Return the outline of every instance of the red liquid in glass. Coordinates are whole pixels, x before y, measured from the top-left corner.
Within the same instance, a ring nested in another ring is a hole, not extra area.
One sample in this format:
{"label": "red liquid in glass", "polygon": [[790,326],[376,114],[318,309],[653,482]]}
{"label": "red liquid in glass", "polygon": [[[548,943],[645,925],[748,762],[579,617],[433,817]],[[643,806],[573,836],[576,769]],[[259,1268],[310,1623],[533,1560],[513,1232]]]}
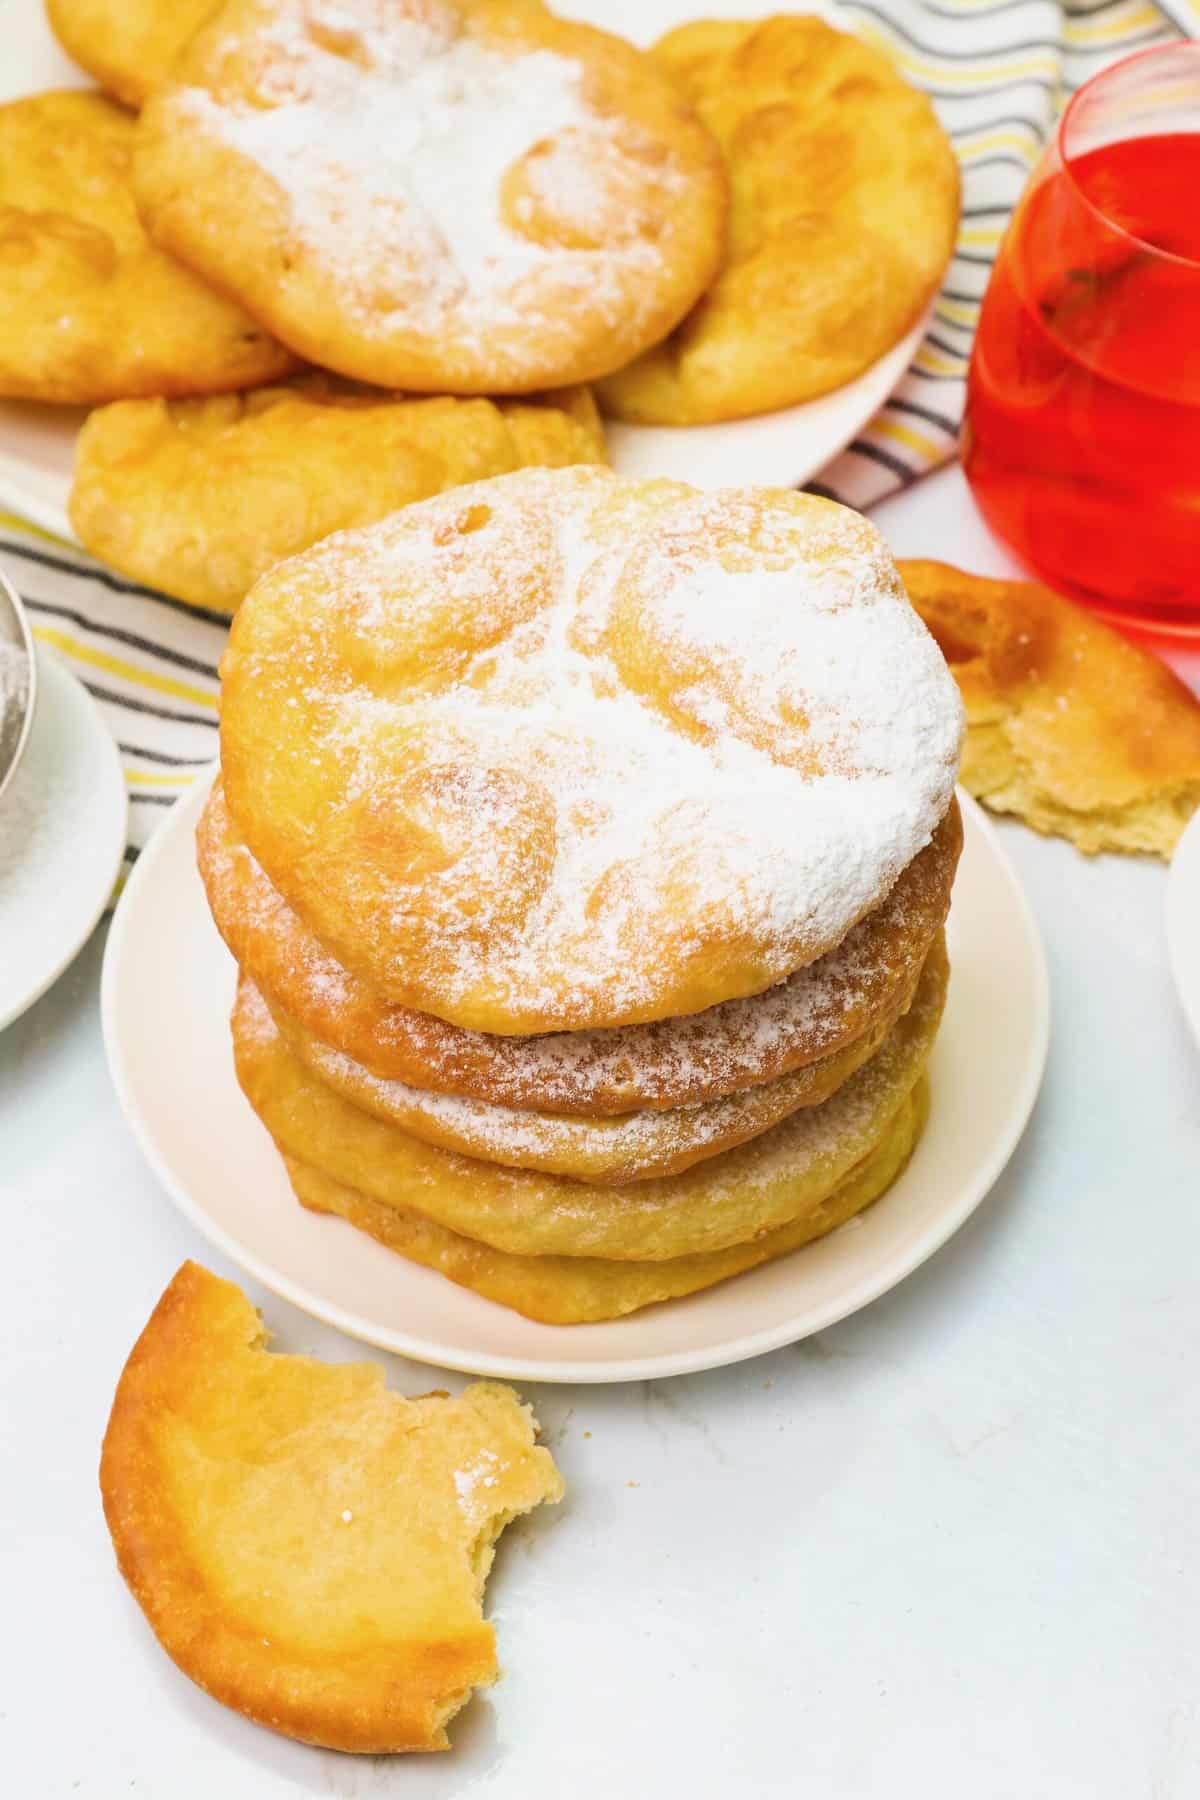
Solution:
{"label": "red liquid in glass", "polygon": [[1113,615],[1147,624],[1200,631],[1200,266],[1200,132],[1135,138],[1103,147],[1053,171],[1027,194],[1013,220],[983,305],[969,378],[964,463],[975,495],[990,523],[1046,581]]}

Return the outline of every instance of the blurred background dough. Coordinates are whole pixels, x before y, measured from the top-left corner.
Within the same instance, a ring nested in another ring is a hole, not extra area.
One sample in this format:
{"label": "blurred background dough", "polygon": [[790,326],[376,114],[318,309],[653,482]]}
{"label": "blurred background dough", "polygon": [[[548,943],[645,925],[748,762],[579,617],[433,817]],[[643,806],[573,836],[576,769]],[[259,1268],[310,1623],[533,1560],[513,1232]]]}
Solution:
{"label": "blurred background dough", "polygon": [[116,570],[195,605],[232,613],[261,572],[336,530],[371,523],[404,505],[463,483],[533,464],[555,466],[606,461],[602,429],[591,393],[582,386],[519,402],[443,397],[410,399],[314,372],[281,386],[193,401],[142,400],[111,405],[91,413],[79,437],[69,517],[84,546]]}
{"label": "blurred background dough", "polygon": [[150,243],[135,211],[128,174],[135,120],[99,94],[65,91],[40,94],[0,107],[0,396],[83,405],[139,396],[203,394],[247,387],[286,375],[296,360],[239,307]]}
{"label": "blurred background dough", "polygon": [[310,0],[231,0],[189,46],[142,114],[135,171],[139,205],[154,239],[239,297],[300,355],[355,378],[426,393],[521,393],[588,379],[619,367],[672,329],[712,279],[721,254],[727,203],[727,180],[717,147],[654,60],[615,36],[556,18],[536,0],[391,0],[343,0],[326,14]]}
{"label": "blurred background dough", "polygon": [[727,261],[711,289],[668,339],[604,382],[599,394],[606,409],[628,421],[680,425],[734,419],[793,405],[844,385],[876,361],[914,325],[937,288],[952,253],[958,217],[959,175],[952,147],[927,98],[909,85],[877,49],[810,16],[776,16],[761,23],[698,21],[667,34],[653,50],[728,157],[732,195]]}
{"label": "blurred background dough", "polygon": [[50,26],[67,53],[115,96],[131,106],[139,107],[153,87],[163,80],[179,51],[221,5],[221,0],[45,0]]}

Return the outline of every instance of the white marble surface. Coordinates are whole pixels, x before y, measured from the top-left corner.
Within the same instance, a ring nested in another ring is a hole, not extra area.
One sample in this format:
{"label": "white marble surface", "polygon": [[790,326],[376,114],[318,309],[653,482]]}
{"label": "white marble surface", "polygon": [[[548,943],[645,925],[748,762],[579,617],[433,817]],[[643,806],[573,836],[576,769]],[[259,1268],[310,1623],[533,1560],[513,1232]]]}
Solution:
{"label": "white marble surface", "polygon": [[[966,1229],[924,1269],[875,1306],[815,1340],[724,1372],[635,1387],[535,1392],[570,1498],[509,1534],[489,1590],[506,1677],[461,1718],[450,1757],[359,1761],[290,1745],[238,1719],[195,1690],[162,1656],[115,1572],[95,1490],[98,1444],[119,1366],[164,1283],[188,1254],[221,1266],[161,1196],[121,1122],[103,1064],[97,1015],[98,939],[41,1005],[0,1037],[0,1189],[7,1251],[0,1400],[0,1794],[18,1800],[77,1796],[269,1800],[296,1795],[691,1800],[797,1795],[828,1800],[1188,1800],[1200,1792],[1200,1306],[1200,1064],[1166,975],[1159,866],[1082,857],[1010,825],[1003,835],[1043,927],[1051,967],[1055,1031],[1043,1097],[1015,1162]],[[880,512],[897,548],[1002,568],[950,473]],[[268,1299],[280,1347],[349,1358],[356,1347]],[[395,1382],[428,1387],[429,1371],[396,1363]]]}

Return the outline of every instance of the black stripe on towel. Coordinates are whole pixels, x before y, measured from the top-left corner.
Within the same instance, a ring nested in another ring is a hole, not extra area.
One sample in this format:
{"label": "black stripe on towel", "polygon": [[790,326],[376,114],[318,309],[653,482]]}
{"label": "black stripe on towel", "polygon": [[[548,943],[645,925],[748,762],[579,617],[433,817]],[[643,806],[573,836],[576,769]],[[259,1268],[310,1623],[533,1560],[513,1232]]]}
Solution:
{"label": "black stripe on towel", "polygon": [[26,596],[25,604],[31,611],[66,620],[87,633],[102,636],[191,672],[217,680],[217,665],[192,657],[120,627],[96,622],[77,610],[58,603]]}
{"label": "black stripe on towel", "polygon": [[154,589],[119,578],[100,566],[82,565],[0,536],[0,550],[40,566],[84,580],[99,582],[113,592],[140,597],[159,604],[188,618],[197,618],[227,629],[230,623],[230,614],[183,602]]}

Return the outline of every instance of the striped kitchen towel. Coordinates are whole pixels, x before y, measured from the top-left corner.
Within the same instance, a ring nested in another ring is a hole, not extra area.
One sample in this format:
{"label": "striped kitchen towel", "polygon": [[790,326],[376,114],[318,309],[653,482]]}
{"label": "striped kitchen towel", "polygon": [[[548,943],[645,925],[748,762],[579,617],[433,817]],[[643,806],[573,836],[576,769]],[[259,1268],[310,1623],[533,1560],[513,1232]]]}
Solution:
{"label": "striped kitchen towel", "polygon": [[76,549],[0,511],[0,568],[24,599],[36,638],[59,655],[91,692],[119,745],[131,804],[126,863],[131,863],[168,807],[217,754],[217,666],[228,631],[228,618],[191,607],[114,575]]}
{"label": "striped kitchen towel", "polygon": [[[955,451],[971,335],[995,250],[1007,218],[1070,93],[1108,61],[1169,38],[1200,35],[1200,0],[925,0],[841,0],[841,20],[887,52],[910,79],[930,93],[956,145],[964,176],[963,212],[957,248],[925,339],[893,399],[813,486],[862,509],[948,459]],[[0,566],[28,602],[36,633],[66,660],[93,693],[121,746],[131,803],[130,861],[169,805],[216,753],[217,665],[228,626],[223,616],[198,611],[108,573],[75,549],[0,513]]]}

